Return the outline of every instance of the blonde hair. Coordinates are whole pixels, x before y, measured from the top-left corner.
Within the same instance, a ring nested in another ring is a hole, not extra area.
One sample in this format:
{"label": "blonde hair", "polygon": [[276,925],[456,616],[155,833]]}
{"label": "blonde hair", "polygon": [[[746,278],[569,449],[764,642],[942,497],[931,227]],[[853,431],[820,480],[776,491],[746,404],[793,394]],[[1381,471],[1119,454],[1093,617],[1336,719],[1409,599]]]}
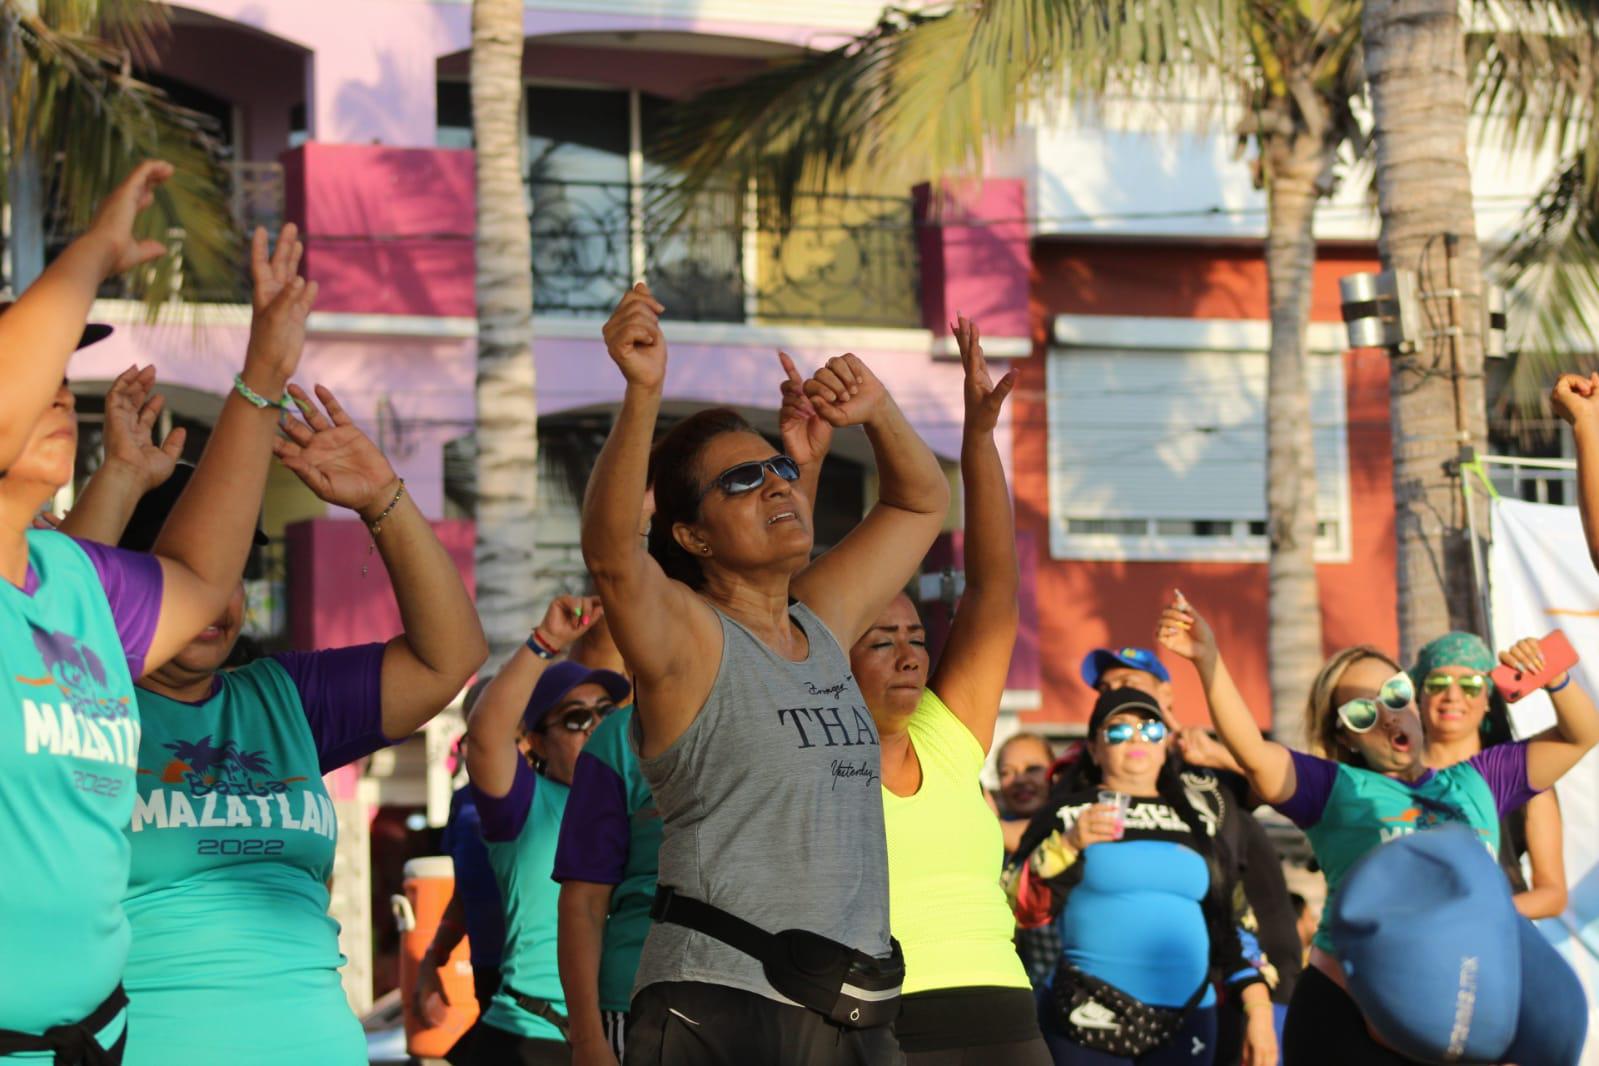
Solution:
{"label": "blonde hair", "polygon": [[1388,664],[1397,673],[1403,669],[1393,657],[1372,645],[1356,645],[1337,652],[1324,664],[1312,684],[1306,710],[1306,732],[1312,755],[1361,766],[1359,755],[1336,742],[1340,726],[1334,694],[1348,668],[1358,662],[1372,659]]}

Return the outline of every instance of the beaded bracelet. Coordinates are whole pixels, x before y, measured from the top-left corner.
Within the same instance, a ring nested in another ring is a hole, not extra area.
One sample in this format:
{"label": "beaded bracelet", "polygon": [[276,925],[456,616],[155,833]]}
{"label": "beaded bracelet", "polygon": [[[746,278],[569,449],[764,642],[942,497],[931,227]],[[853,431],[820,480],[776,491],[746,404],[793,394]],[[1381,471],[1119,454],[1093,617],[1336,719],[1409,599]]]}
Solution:
{"label": "beaded bracelet", "polygon": [[376,552],[376,539],[381,533],[382,523],[388,518],[405,494],[406,488],[404,479],[400,477],[397,491],[382,512],[368,525],[372,538],[366,559],[363,563],[361,574],[363,578],[367,575],[371,556]]}
{"label": "beaded bracelet", "polygon": [[241,374],[236,374],[234,381],[234,390],[245,400],[258,409],[264,409],[270,407],[276,407],[285,412],[298,412],[298,407],[290,395],[286,392],[280,400],[275,402],[269,400],[253,390],[243,379]]}

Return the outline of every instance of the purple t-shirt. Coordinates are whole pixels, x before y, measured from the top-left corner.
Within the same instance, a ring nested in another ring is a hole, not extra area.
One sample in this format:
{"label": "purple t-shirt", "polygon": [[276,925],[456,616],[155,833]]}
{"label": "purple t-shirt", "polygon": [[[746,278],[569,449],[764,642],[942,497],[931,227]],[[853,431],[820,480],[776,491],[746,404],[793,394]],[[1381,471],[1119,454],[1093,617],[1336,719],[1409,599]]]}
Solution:
{"label": "purple t-shirt", "polygon": [[373,643],[343,648],[308,652],[284,652],[270,656],[289,674],[298,693],[317,748],[322,773],[327,773],[394,743],[382,730],[382,668],[386,644]]}
{"label": "purple t-shirt", "polygon": [[[73,537],[74,543],[86,554],[99,576],[123,647],[131,677],[136,680],[144,673],[144,665],[154,637],[161,610],[164,582],[160,563],[154,556],[123,550]],[[25,574],[22,592],[31,598],[36,592],[39,584],[38,575],[30,566]]]}

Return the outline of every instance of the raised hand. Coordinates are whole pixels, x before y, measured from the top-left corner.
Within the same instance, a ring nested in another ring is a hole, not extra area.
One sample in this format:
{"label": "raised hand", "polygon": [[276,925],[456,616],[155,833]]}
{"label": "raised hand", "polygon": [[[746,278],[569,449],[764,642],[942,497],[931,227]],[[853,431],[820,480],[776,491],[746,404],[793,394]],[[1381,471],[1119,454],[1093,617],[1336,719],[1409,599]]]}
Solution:
{"label": "raised hand", "polygon": [[803,384],[803,393],[820,416],[835,428],[868,424],[874,420],[891,400],[881,382],[856,355],[849,353],[831,359]]}
{"label": "raised hand", "polygon": [[1558,379],[1551,393],[1550,402],[1555,412],[1561,419],[1574,426],[1581,420],[1590,421],[1599,416],[1599,372],[1588,375],[1564,374]]}
{"label": "raised hand", "polygon": [[660,327],[659,317],[666,309],[653,296],[645,283],[639,282],[623,296],[602,330],[607,352],[622,372],[628,384],[658,390],[664,382],[667,360],[667,344]]}
{"label": "raised hand", "polygon": [[1173,589],[1173,601],[1162,612],[1157,629],[1157,641],[1164,647],[1181,657],[1197,663],[1216,658],[1217,649],[1213,632],[1204,618],[1197,613],[1180,591]]}
{"label": "raised hand", "polygon": [[965,429],[969,432],[992,432],[996,426],[1004,402],[1012,390],[1017,378],[1017,370],[1009,370],[996,385],[993,381],[981,345],[979,328],[975,322],[962,316],[957,316],[957,321],[950,327],[958,345],[964,371]]}
{"label": "raised hand", "polygon": [[152,365],[141,370],[133,366],[118,376],[105,396],[105,462],[108,467],[119,467],[135,480],[141,495],[162,484],[172,475],[186,439],[186,429],[174,428],[159,445],[153,441],[152,430],[164,406],[164,397],[153,391],[157,369]]}
{"label": "raised hand", "polygon": [[780,434],[785,452],[803,467],[825,458],[830,446],[834,427],[821,416],[804,394],[804,381],[793,360],[787,353],[779,351],[778,356],[786,376],[781,386],[782,399],[779,416]]}
{"label": "raised hand", "polygon": [[288,391],[304,415],[304,420],[286,417],[282,426],[287,438],[274,441],[274,451],[281,462],[324,502],[356,511],[370,523],[396,494],[399,481],[390,463],[377,446],[353,422],[330,389],[317,385],[316,395],[326,413],[318,408],[299,386],[290,385]]}
{"label": "raised hand", "polygon": [[599,597],[564,595],[555,598],[548,607],[544,617],[535,630],[546,645],[559,651],[568,647],[599,622],[604,613]]}
{"label": "raised hand", "polygon": [[1542,670],[1545,660],[1541,645],[1536,638],[1523,638],[1507,649],[1503,650],[1498,654],[1500,662],[1525,675],[1533,675]]}
{"label": "raised hand", "polygon": [[297,272],[304,246],[296,239],[296,228],[290,222],[280,232],[277,246],[269,257],[266,231],[258,226],[252,239],[251,267],[254,284],[253,301],[254,310],[244,372],[247,384],[270,400],[276,397],[297,367],[303,350],[307,319],[316,297],[318,286],[300,277]]}
{"label": "raised hand", "polygon": [[159,240],[138,240],[132,232],[138,215],[154,202],[155,189],[175,174],[174,168],[167,162],[150,160],[139,164],[101,203],[85,237],[103,242],[106,276],[120,273],[163,256],[167,247]]}

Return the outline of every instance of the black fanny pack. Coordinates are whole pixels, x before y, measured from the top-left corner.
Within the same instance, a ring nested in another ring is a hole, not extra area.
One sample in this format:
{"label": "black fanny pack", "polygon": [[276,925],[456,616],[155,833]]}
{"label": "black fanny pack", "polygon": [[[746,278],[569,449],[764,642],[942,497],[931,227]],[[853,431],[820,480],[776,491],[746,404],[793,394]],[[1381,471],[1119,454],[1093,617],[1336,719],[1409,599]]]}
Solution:
{"label": "black fanny pack", "polygon": [[659,886],[651,912],[654,921],[675,924],[705,934],[761,962],[766,980],[782,995],[846,1028],[868,1028],[889,1024],[897,1017],[905,964],[898,941],[891,940],[892,954],[888,959],[879,959],[810,931],[795,929],[769,933],[724,910],[682,895],[665,885]]}
{"label": "black fanny pack", "polygon": [[110,1066],[121,1058],[101,1046],[96,1039],[98,1032],[110,1024],[129,1003],[123,987],[119,984],[101,1005],[83,1020],[53,1027],[38,1035],[0,1029],[0,1056],[31,1052],[54,1052],[54,1066]]}
{"label": "black fanny pack", "polygon": [[1170,1042],[1201,1000],[1210,982],[1204,980],[1182,1008],[1170,1008],[1148,1005],[1107,982],[1086,973],[1062,960],[1054,977],[1053,994],[1057,1021],[1068,1039],[1082,1047],[1125,1058],[1136,1058]]}

